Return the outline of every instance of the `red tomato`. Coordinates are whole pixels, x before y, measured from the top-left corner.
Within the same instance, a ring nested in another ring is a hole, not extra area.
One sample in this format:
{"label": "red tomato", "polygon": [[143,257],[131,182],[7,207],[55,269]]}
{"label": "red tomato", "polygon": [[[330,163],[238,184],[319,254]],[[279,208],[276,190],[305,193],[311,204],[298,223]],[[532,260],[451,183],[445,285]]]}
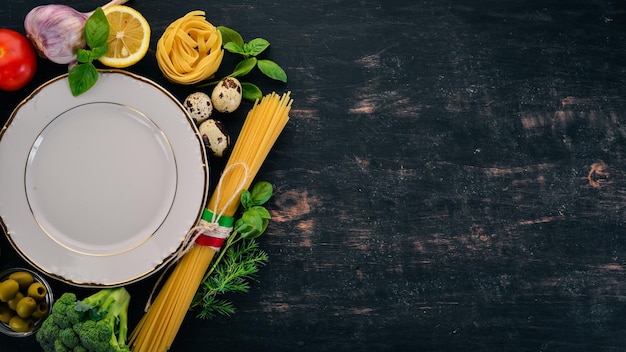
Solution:
{"label": "red tomato", "polygon": [[35,74],[37,66],[37,56],[31,42],[23,35],[13,30],[4,28],[0,28],[0,90],[13,91],[20,89],[32,80]]}

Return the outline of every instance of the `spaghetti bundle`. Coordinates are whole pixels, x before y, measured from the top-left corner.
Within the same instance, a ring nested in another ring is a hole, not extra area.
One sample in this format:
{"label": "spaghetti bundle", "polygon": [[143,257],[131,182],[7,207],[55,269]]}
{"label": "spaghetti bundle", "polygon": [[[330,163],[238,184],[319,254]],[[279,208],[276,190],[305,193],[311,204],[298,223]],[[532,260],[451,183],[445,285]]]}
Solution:
{"label": "spaghetti bundle", "polygon": [[167,79],[175,83],[184,84],[195,84],[212,77],[218,69],[223,57],[222,40],[221,33],[210,23],[206,20],[204,11],[192,11],[170,24],[166,29],[164,33],[157,43],[156,57],[159,68]]}
{"label": "spaghetti bundle", "polygon": [[[289,93],[279,95],[272,93],[257,101],[247,116],[237,141],[218,184],[209,201],[207,209],[213,215],[213,221],[219,221],[215,218],[234,216],[239,206],[239,197],[242,190],[249,187],[273,145],[287,123],[292,101]],[[202,237],[209,237],[201,235],[186,254],[184,254],[166,281],[152,304],[130,336],[130,345],[133,352],[164,352],[170,348],[214,255],[220,249],[210,245],[203,245]]]}

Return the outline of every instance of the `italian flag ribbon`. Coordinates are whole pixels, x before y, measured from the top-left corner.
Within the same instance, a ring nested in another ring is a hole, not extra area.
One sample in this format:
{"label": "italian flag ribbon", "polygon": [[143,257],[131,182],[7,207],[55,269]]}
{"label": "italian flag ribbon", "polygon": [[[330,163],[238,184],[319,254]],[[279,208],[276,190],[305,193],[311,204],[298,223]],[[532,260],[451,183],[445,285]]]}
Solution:
{"label": "italian flag ribbon", "polygon": [[232,232],[234,220],[234,218],[232,217],[221,215],[217,216],[211,211],[205,208],[202,215],[200,222],[197,228],[198,234],[195,241],[198,245],[210,247],[217,251],[219,251],[223,244]]}

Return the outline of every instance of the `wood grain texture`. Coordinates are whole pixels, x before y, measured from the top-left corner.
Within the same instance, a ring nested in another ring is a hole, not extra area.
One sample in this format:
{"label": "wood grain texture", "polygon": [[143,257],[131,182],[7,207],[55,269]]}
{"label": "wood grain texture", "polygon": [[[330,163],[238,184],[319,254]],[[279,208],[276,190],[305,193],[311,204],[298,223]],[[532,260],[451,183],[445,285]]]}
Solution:
{"label": "wood grain texture", "polygon": [[[624,83],[626,76],[626,5],[619,1],[380,1],[314,0],[304,3],[284,1],[238,1],[222,4],[191,0],[184,3],[134,0],[128,3],[143,13],[153,26],[151,53],[130,71],[155,79],[182,99],[193,88],[173,86],[160,77],[153,54],[154,44],[169,22],[193,9],[205,9],[211,22],[237,29],[247,40],[259,35],[272,42],[268,56],[285,67],[290,79],[287,86],[264,81],[262,89],[291,90],[295,101],[290,122],[257,178],[272,182],[277,192],[269,205],[274,219],[261,243],[271,256],[248,295],[234,296],[237,314],[204,322],[189,316],[171,351],[252,349],[262,351],[622,351],[626,349],[626,233],[623,228],[626,218],[626,107]],[[20,18],[38,2],[22,0],[0,10],[4,26],[20,28]],[[154,277],[130,286],[135,302],[133,319],[137,319]],[[27,91],[0,94],[0,111],[4,120]],[[0,337],[2,351],[33,350],[33,342]],[[65,69],[43,62],[31,89]],[[0,265],[7,266],[20,262],[3,238]],[[100,4],[67,1],[84,12]],[[243,117],[242,112],[226,122],[234,132]]]}

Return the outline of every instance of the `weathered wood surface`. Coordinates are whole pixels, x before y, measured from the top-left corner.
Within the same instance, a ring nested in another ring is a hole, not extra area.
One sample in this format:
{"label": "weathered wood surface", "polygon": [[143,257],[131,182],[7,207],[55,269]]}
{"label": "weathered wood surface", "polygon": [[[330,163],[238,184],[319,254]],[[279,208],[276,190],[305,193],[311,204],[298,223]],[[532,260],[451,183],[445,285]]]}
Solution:
{"label": "weathered wood surface", "polygon": [[[134,0],[129,3],[148,18],[154,30],[151,54],[130,70],[154,79],[182,98],[191,90],[169,84],[159,75],[153,55],[154,44],[167,24],[191,10],[204,9],[212,23],[238,29],[247,40],[260,35],[272,43],[269,57],[284,66],[289,75],[289,85],[263,83],[264,89],[291,90],[295,101],[291,121],[258,177],[273,183],[277,192],[270,205],[274,218],[261,246],[271,255],[249,294],[234,297],[238,313],[208,321],[187,319],[172,350],[347,351],[626,351],[626,232],[623,225],[626,219],[626,98],[626,3],[618,1],[322,1],[238,1],[223,4],[198,1],[176,2]],[[0,8],[2,26],[22,30],[21,19],[38,1],[20,0]],[[133,319],[137,319],[154,277],[130,286],[136,305]],[[0,112],[3,120],[28,92],[0,93]],[[2,351],[33,350],[33,341],[0,337]],[[43,62],[31,89],[65,69]],[[0,265],[9,266],[20,262],[3,238]],[[67,1],[84,12],[102,4]],[[239,113],[228,124],[235,130],[243,115]]]}

